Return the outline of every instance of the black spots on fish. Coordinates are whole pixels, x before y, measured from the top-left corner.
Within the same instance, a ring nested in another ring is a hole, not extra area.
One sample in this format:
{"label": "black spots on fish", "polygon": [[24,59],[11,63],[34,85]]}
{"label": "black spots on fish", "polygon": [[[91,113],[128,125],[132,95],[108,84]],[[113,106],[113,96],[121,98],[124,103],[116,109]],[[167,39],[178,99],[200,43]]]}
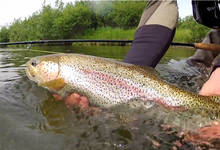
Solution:
{"label": "black spots on fish", "polygon": [[138,100],[137,99],[133,99],[127,104],[133,108],[137,108],[138,106]]}
{"label": "black spots on fish", "polygon": [[69,68],[71,68],[71,64],[67,64],[65,65]]}
{"label": "black spots on fish", "polygon": [[45,70],[44,69],[41,73],[45,75],[47,75],[48,78],[49,76]]}
{"label": "black spots on fish", "polygon": [[77,79],[73,78],[71,78],[69,79],[70,83],[75,83],[73,82]]}
{"label": "black spots on fish", "polygon": [[48,66],[49,70],[53,70],[53,66],[54,68],[53,63],[52,64],[50,61]]}
{"label": "black spots on fish", "polygon": [[193,109],[194,108],[198,108],[199,104],[199,103],[196,102],[192,103],[193,102],[189,103],[188,102],[187,107]]}

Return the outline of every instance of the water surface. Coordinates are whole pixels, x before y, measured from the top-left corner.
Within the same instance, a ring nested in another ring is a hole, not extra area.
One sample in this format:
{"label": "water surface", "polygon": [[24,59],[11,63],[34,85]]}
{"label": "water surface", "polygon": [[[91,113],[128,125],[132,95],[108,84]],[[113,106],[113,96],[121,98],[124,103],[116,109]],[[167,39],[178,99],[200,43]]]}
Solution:
{"label": "water surface", "polygon": [[[28,150],[46,150],[50,149],[57,150],[66,149],[64,150],[77,149],[83,150],[90,149],[98,150],[101,149],[117,149],[121,150],[128,149],[158,149],[154,141],[161,143],[159,149],[169,149],[174,146],[175,141],[179,139],[177,135],[178,129],[173,129],[169,134],[164,131],[162,125],[166,122],[176,122],[175,124],[181,128],[186,128],[195,123],[192,121],[186,121],[186,124],[182,124],[184,118],[179,118],[173,119],[172,113],[168,116],[166,112],[159,112],[159,110],[152,111],[144,115],[134,114],[134,121],[125,122],[123,116],[101,114],[97,116],[92,116],[83,113],[75,109],[71,111],[66,108],[63,102],[58,102],[53,99],[51,93],[44,89],[38,86],[33,82],[27,79],[24,69],[26,63],[30,58],[41,55],[49,54],[53,52],[78,53],[98,56],[112,58],[119,60],[123,59],[129,48],[116,46],[111,47],[105,46],[47,46],[35,48],[29,52],[27,49],[14,49],[10,48],[0,49],[0,134],[0,150],[13,150],[17,149]],[[169,82],[192,91],[197,92],[206,79],[206,76],[202,74],[195,68],[187,66],[185,59],[191,56],[195,52],[191,49],[181,48],[171,48],[165,55],[156,69],[160,72],[161,77]],[[198,118],[196,122],[200,120],[203,125],[203,119]],[[192,149],[192,145],[188,144],[187,147]]]}

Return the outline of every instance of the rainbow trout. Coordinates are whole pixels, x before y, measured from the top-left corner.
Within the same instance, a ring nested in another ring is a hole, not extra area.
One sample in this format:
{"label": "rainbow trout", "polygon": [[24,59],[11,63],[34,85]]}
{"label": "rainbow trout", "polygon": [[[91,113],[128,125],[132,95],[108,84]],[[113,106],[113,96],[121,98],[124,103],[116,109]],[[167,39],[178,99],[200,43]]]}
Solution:
{"label": "rainbow trout", "polygon": [[180,89],[160,79],[156,74],[152,73],[153,69],[116,61],[109,59],[91,56],[76,54],[56,54],[50,55],[36,57],[27,62],[26,67],[27,65],[26,71],[28,78],[38,83],[38,85],[42,86],[64,97],[74,92],[87,96],[89,99],[91,104],[97,106],[104,108],[109,108],[124,105],[139,109],[139,107],[148,108],[152,103],[161,105],[167,108],[185,110],[198,108],[197,109],[211,110],[217,112],[220,110],[220,105],[218,101],[218,97],[201,96],[197,94]]}

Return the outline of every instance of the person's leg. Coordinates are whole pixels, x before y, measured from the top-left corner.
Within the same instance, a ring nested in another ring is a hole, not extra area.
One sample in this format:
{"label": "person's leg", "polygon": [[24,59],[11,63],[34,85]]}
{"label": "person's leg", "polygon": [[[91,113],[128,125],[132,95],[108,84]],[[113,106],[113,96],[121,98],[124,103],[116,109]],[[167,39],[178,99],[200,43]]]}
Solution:
{"label": "person's leg", "polygon": [[[220,94],[220,89],[218,85],[220,80],[219,81],[220,72],[220,68],[219,70],[220,65],[219,52],[205,51],[206,50],[197,49],[197,50],[194,55],[187,60],[187,63],[193,66],[196,66],[200,68],[200,71],[206,71],[205,73],[209,75],[210,75],[209,79],[204,83],[199,93],[200,95],[209,96],[219,96]],[[220,30],[212,29],[208,34],[203,41],[203,43],[207,43],[220,44]]]}
{"label": "person's leg", "polygon": [[169,47],[173,39],[177,22],[178,20],[178,13],[177,4],[176,0],[151,0],[153,1],[149,1],[147,6],[143,13],[137,30],[135,35],[134,40],[130,49],[124,60],[124,62],[130,63],[143,66],[148,66],[155,67],[165,53]]}
{"label": "person's leg", "polygon": [[[187,61],[190,65],[194,65],[195,63],[199,63],[203,64],[207,67],[211,67],[213,64],[214,66],[213,61],[215,58],[219,53],[219,52],[206,51],[201,49],[197,49],[197,50],[194,55],[187,60]],[[212,29],[204,39],[202,42],[203,43],[207,43],[220,44],[220,30]]]}

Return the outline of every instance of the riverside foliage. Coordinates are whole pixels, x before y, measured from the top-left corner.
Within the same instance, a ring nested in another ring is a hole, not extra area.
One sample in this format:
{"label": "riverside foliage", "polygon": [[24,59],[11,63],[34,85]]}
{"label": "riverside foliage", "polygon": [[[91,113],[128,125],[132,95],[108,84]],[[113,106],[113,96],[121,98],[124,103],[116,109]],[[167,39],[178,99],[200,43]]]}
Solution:
{"label": "riverside foliage", "polygon": [[[146,5],[146,1],[78,1],[74,4],[69,2],[65,6],[61,0],[57,0],[54,8],[49,5],[43,5],[41,10],[32,14],[31,16],[23,20],[19,19],[15,20],[11,25],[7,26],[1,28],[0,33],[0,42],[28,41],[31,40],[42,40],[65,39],[81,38],[98,39],[133,39],[134,34],[142,13]],[[175,41],[187,42],[191,42],[200,41],[205,35],[209,29],[195,22],[192,17],[187,17],[183,19],[180,19],[175,38]]]}

